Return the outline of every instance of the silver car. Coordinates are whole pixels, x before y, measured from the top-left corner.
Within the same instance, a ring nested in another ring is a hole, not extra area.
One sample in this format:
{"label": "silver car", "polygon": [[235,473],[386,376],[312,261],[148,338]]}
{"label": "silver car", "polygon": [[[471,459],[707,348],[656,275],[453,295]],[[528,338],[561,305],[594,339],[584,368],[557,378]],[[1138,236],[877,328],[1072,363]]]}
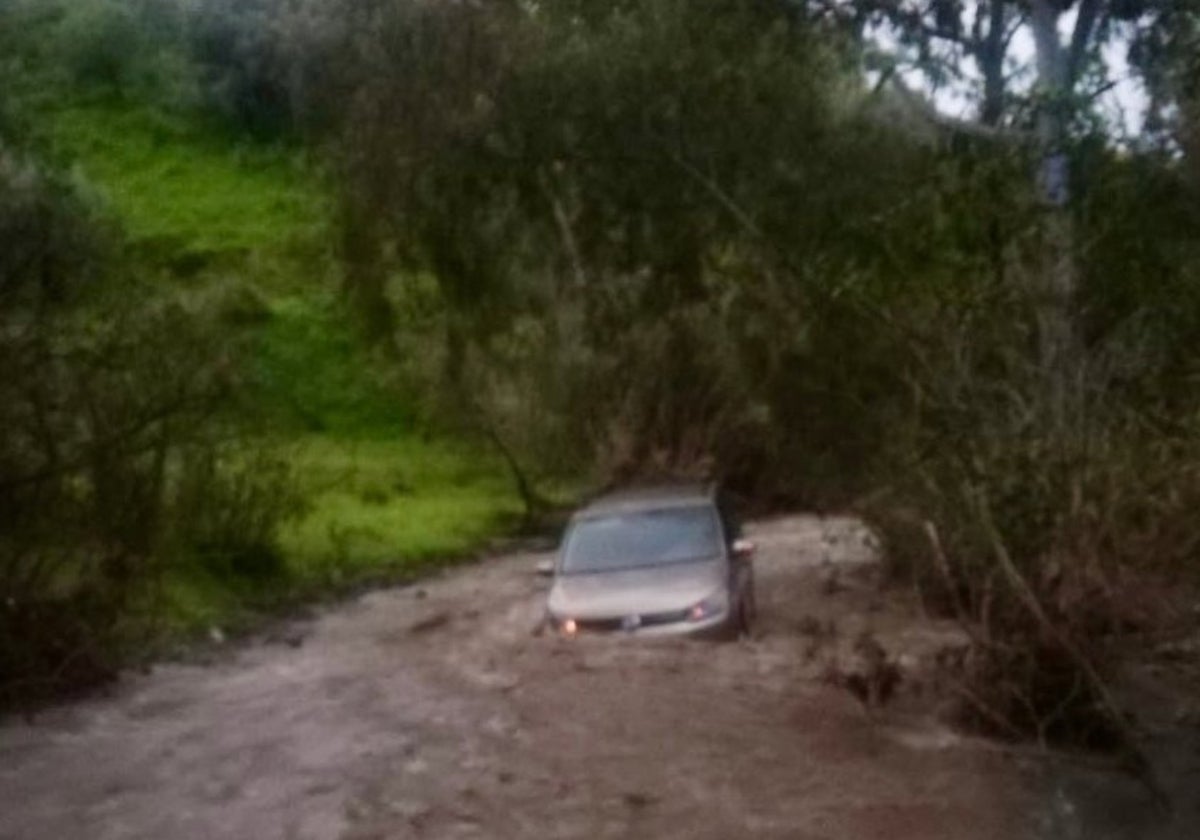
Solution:
{"label": "silver car", "polygon": [[740,529],[715,485],[687,485],[636,490],[605,496],[577,512],[571,520],[555,563],[542,565],[538,571],[555,576],[547,603],[547,622],[564,637],[587,633],[622,633],[636,635],[700,635],[731,638],[750,633],[755,614],[753,544],[741,538]]}

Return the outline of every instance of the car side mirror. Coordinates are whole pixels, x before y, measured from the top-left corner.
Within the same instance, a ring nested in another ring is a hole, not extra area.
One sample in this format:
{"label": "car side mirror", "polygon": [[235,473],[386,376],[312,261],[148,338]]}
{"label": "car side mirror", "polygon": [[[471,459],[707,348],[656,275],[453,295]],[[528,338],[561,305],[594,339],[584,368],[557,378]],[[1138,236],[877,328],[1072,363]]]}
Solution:
{"label": "car side mirror", "polygon": [[752,559],[756,550],[756,545],[750,540],[743,538],[739,538],[733,541],[731,548],[734,559],[745,561]]}
{"label": "car side mirror", "polygon": [[536,567],[536,574],[540,577],[553,577],[555,573],[555,564],[553,560],[548,559],[538,560]]}

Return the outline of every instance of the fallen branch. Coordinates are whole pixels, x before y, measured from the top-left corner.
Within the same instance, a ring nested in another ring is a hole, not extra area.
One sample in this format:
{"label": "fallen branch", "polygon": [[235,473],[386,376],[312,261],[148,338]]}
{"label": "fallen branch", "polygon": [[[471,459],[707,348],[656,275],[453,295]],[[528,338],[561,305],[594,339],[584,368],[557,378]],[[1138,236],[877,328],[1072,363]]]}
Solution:
{"label": "fallen branch", "polygon": [[995,524],[986,496],[982,492],[975,494],[981,523],[986,532],[996,559],[1022,604],[1047,636],[1052,639],[1070,659],[1083,677],[1118,734],[1131,771],[1148,789],[1162,807],[1168,811],[1172,810],[1171,801],[1158,781],[1145,754],[1137,745],[1137,734],[1129,724],[1106,682],[1100,675],[1090,660],[1064,631],[1047,616],[1036,594],[1014,563]]}

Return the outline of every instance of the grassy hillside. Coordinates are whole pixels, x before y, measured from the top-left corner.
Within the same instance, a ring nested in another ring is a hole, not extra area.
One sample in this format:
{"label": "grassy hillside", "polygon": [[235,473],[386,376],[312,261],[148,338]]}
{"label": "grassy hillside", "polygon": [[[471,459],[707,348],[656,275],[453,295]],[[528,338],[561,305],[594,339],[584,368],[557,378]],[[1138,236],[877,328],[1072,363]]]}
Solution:
{"label": "grassy hillside", "polygon": [[305,513],[287,525],[280,539],[288,574],[265,592],[263,584],[214,579],[202,570],[182,566],[169,580],[170,622],[183,629],[235,621],[246,606],[380,575],[400,575],[469,550],[506,528],[520,508],[499,459],[476,444],[452,439],[422,427],[411,398],[360,345],[336,289],[336,267],[328,248],[328,196],[320,180],[295,151],[239,140],[200,116],[170,112],[117,97],[71,97],[39,110],[36,121],[55,157],[77,169],[119,225],[135,259],[187,291],[207,290],[219,297],[229,329],[239,331],[250,349],[243,410],[251,420],[252,439],[284,453],[308,502]]}
{"label": "grassy hillside", "polygon": [[163,248],[202,254],[238,254],[261,248],[280,253],[287,245],[312,242],[319,236],[326,217],[326,197],[299,161],[279,150],[244,144],[201,119],[114,99],[69,104],[49,111],[50,132],[61,156],[76,161],[89,180],[100,188],[133,243],[159,243]]}

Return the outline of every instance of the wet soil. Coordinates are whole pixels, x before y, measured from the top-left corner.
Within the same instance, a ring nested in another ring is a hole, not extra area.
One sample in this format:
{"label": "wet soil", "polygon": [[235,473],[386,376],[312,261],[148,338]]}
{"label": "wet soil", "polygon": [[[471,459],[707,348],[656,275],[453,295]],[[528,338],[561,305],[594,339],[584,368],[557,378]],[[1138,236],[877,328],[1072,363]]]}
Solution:
{"label": "wet soil", "polygon": [[[853,520],[800,516],[754,524],[760,622],[755,638],[734,643],[598,638],[560,639],[538,631],[547,585],[533,573],[539,554],[510,552],[411,587],[377,591],[228,650],[210,664],[169,664],[125,679],[108,695],[0,725],[0,838],[144,838],[603,838],[607,837],[976,840],[1009,838],[1198,836],[1155,810],[1148,795],[1125,775],[958,735],[939,720],[944,698],[930,688],[928,664],[939,649],[961,640],[954,626],[926,618],[906,593],[880,587],[871,535]],[[898,693],[885,707],[869,709],[827,675],[853,658],[853,641],[870,630],[905,673]]]}

